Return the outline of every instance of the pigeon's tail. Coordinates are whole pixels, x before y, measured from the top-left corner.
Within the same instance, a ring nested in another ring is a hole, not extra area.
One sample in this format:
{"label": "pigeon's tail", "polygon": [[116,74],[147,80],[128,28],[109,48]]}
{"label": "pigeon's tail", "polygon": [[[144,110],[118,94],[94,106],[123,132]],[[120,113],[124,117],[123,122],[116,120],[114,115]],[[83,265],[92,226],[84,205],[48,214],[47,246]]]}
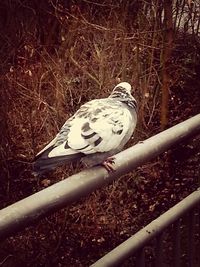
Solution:
{"label": "pigeon's tail", "polygon": [[71,162],[79,160],[83,157],[83,154],[81,153],[74,154],[61,156],[49,157],[48,156],[49,152],[53,149],[51,147],[49,148],[40,154],[37,155],[34,160],[33,165],[33,171],[34,175],[39,175],[51,170],[55,168],[56,167],[68,162]]}

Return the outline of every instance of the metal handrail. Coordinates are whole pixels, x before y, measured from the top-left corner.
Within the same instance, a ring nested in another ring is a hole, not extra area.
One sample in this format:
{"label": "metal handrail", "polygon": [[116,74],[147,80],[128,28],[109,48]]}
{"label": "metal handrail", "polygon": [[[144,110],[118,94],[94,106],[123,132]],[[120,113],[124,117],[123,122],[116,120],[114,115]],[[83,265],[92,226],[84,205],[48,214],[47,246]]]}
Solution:
{"label": "metal handrail", "polygon": [[157,236],[166,228],[173,223],[184,214],[191,209],[197,205],[200,201],[200,188],[199,188],[170,209],[166,212],[139,231],[134,235],[122,243],[103,257],[93,264],[92,263],[91,267],[107,267],[120,266],[125,260],[147,244],[150,240]]}
{"label": "metal handrail", "polygon": [[116,179],[120,176],[132,170],[165,151],[174,145],[200,132],[200,114],[197,115],[162,132],[115,155],[115,164],[116,172],[108,173],[104,168],[99,166],[83,171],[53,185],[11,205],[1,210],[0,211],[0,239],[5,238],[13,234],[36,221],[37,220],[73,202],[78,200],[82,197],[87,195],[103,185],[107,184]]}

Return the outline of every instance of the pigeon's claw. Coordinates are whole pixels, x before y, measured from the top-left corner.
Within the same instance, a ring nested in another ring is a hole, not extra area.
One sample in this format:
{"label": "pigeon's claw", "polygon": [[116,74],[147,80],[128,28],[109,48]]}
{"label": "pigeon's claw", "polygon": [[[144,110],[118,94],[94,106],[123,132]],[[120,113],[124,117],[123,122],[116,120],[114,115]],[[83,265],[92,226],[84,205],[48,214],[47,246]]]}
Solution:
{"label": "pigeon's claw", "polygon": [[103,165],[107,171],[110,172],[114,172],[115,170],[113,166],[115,163],[115,157],[109,157],[102,163],[102,167]]}

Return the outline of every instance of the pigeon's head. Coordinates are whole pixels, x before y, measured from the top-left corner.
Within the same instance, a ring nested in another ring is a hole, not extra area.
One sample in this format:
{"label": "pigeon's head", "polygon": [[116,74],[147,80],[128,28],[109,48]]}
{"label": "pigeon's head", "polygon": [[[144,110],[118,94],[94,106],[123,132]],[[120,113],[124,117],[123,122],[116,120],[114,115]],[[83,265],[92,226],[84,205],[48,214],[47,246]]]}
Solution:
{"label": "pigeon's head", "polygon": [[135,99],[131,94],[131,85],[127,82],[122,82],[115,86],[115,87],[112,92],[110,96],[110,98],[114,98],[122,102],[127,104],[128,106],[136,109],[137,105],[137,103]]}
{"label": "pigeon's head", "polygon": [[113,91],[114,92],[123,92],[123,91],[128,93],[131,94],[131,85],[127,82],[122,82],[117,85],[115,87]]}

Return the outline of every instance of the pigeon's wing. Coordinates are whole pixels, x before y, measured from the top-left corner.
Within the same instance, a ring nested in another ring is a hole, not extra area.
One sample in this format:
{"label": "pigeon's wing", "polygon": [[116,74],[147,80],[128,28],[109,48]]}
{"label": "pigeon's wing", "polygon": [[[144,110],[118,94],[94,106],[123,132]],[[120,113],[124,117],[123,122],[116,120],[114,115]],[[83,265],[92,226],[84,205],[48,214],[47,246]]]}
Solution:
{"label": "pigeon's wing", "polygon": [[39,166],[45,167],[45,164],[49,168],[65,161],[69,161],[85,155],[97,153],[102,153],[117,149],[121,149],[130,137],[135,127],[131,113],[122,103],[114,100],[104,99],[92,100],[84,105],[65,123],[56,137],[37,155]]}
{"label": "pigeon's wing", "polygon": [[68,136],[68,146],[74,150],[81,152],[85,154],[91,154],[99,152],[101,153],[106,152],[120,148],[122,148],[131,136],[135,126],[132,115],[128,109],[121,103],[117,101],[110,100],[104,99],[106,100],[97,101],[97,100],[89,102],[89,105],[85,105],[86,110],[84,115],[79,113],[79,111],[76,115],[76,121],[70,129]]}

